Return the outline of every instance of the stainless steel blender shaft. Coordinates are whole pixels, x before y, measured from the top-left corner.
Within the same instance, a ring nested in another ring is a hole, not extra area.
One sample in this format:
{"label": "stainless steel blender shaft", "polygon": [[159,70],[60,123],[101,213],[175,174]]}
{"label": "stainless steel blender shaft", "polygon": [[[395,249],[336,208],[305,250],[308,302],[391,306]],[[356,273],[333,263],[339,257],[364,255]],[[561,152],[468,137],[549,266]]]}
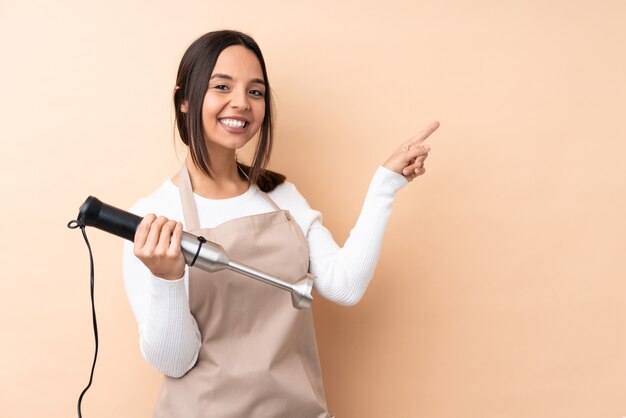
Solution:
{"label": "stainless steel blender shaft", "polygon": [[313,279],[308,275],[293,284],[284,281],[265,273],[259,271],[249,266],[242,264],[230,259],[225,250],[219,245],[187,232],[183,232],[181,242],[181,248],[186,263],[193,266],[209,272],[214,272],[226,269],[231,270],[276,287],[290,292],[293,306],[298,309],[302,309],[309,308],[313,299],[311,294],[313,283]]}

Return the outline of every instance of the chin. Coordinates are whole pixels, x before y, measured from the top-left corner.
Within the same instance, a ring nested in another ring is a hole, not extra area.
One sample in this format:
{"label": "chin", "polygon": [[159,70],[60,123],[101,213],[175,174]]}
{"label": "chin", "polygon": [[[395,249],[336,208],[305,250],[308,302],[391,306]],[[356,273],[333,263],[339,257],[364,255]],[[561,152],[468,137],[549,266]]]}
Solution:
{"label": "chin", "polygon": [[246,146],[250,141],[250,139],[246,140],[234,141],[231,141],[218,143],[212,142],[209,143],[209,149],[211,146],[216,146],[227,149],[231,150],[236,151]]}
{"label": "chin", "polygon": [[222,135],[218,136],[213,136],[205,134],[205,144],[209,150],[213,148],[219,148],[233,150],[237,150],[247,145],[253,138],[239,137],[226,136]]}

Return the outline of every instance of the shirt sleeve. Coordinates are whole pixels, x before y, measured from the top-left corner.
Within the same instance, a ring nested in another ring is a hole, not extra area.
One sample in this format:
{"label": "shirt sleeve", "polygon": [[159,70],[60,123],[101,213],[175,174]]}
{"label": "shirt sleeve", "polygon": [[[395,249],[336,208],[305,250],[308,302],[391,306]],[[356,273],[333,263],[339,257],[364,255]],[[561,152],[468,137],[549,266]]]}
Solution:
{"label": "shirt sleeve", "polygon": [[372,178],[360,215],[342,248],[337,244],[328,230],[323,226],[320,213],[309,208],[305,201],[304,206],[308,207],[308,214],[303,214],[304,210],[298,210],[302,217],[312,219],[306,235],[309,250],[310,264],[309,271],[316,276],[314,286],[319,294],[330,300],[343,305],[354,305],[361,299],[373,275],[379,257],[384,234],[390,214],[395,193],[408,183],[405,177],[381,166],[377,170]]}
{"label": "shirt sleeve", "polygon": [[[190,310],[185,281],[188,273],[186,268],[184,277],[178,280],[166,280],[153,276],[150,271],[134,254],[132,242],[125,241],[123,252],[123,273],[127,296],[138,324],[140,348],[144,359],[153,367],[165,375],[172,377],[181,377],[195,365],[201,345],[201,337],[197,323]],[[130,211],[141,216],[148,213],[138,202]]]}

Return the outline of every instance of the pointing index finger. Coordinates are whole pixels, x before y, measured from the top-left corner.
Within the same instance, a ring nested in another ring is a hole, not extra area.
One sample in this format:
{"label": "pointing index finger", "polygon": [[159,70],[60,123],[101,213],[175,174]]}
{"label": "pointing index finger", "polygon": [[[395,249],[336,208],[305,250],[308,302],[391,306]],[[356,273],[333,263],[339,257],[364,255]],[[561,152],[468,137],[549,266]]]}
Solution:
{"label": "pointing index finger", "polygon": [[438,121],[435,121],[430,124],[422,131],[419,133],[414,137],[408,141],[408,145],[418,145],[420,144],[430,136],[440,125]]}

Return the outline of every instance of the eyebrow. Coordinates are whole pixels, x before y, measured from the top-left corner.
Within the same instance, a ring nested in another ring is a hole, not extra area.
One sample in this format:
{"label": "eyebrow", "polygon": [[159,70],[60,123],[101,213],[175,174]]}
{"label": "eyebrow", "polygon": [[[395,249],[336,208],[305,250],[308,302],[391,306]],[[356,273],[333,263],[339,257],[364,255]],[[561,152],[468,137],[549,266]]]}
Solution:
{"label": "eyebrow", "polygon": [[[215,73],[210,77],[210,81],[211,80],[215,78],[220,78],[229,80],[233,80],[233,77],[230,76],[226,74],[219,73]],[[265,83],[263,79],[257,78],[251,79],[251,83],[255,83],[265,85]]]}

